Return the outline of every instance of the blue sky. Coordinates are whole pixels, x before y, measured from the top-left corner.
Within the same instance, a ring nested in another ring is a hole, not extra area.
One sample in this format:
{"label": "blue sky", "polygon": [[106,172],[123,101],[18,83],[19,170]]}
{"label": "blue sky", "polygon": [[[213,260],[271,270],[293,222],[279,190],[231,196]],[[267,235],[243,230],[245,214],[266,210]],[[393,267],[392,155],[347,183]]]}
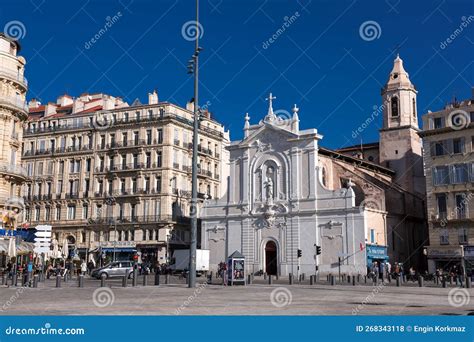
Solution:
{"label": "blue sky", "polygon": [[[455,96],[459,99],[470,97],[474,73],[474,16],[473,2],[468,0],[434,1],[377,0],[373,1],[267,0],[201,0],[202,38],[200,104],[208,103],[209,109],[231,132],[232,140],[241,139],[245,113],[249,112],[253,124],[266,115],[267,105],[265,99],[271,90],[275,96],[274,110],[289,111],[294,104],[298,104],[302,128],[317,128],[324,137],[322,145],[334,148],[360,143],[360,138],[352,139],[352,133],[371,115],[374,106],[381,104],[380,90],[386,81],[397,49],[412,80],[418,90],[418,111],[420,115],[430,109],[434,111],[442,107]],[[103,92],[123,97],[130,103],[137,97],[146,103],[148,91],[157,88],[160,99],[184,105],[193,93],[192,79],[186,74],[185,65],[193,51],[194,43],[183,38],[182,31],[183,25],[194,18],[194,1],[122,0],[61,1],[49,0],[2,0],[0,11],[0,29],[12,21],[21,23],[22,54],[27,60],[27,75],[30,86],[29,98],[36,97],[47,103],[66,92],[73,96],[86,92]],[[376,141],[382,121],[381,116],[362,133],[363,142]],[[115,17],[114,23],[94,44],[89,42],[107,22],[106,17]],[[375,35],[360,35],[360,26],[367,22],[375,28]],[[285,22],[291,22],[271,44],[269,40]],[[454,34],[452,42],[446,44],[446,39]],[[462,32],[454,33],[465,22]]]}

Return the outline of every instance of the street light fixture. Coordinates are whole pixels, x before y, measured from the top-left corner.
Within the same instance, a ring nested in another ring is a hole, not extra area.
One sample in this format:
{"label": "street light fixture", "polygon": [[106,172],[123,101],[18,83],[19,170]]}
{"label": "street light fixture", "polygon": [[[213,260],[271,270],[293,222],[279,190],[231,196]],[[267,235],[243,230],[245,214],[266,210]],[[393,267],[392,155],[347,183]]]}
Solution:
{"label": "street light fixture", "polygon": [[198,76],[199,54],[202,49],[199,45],[200,26],[199,23],[199,0],[196,0],[196,23],[195,50],[192,59],[188,65],[188,74],[194,74],[194,109],[193,139],[192,162],[192,180],[191,203],[190,213],[191,219],[191,237],[190,246],[189,269],[189,275],[188,288],[194,288],[196,283],[196,260],[197,238],[197,172],[198,156],[197,154],[199,118],[198,93]]}

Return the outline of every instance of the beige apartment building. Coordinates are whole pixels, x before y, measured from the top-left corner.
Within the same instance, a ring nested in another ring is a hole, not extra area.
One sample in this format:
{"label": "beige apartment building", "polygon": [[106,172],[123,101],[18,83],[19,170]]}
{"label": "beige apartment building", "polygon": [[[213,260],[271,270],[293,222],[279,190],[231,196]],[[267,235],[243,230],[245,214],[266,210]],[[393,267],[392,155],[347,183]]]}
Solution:
{"label": "beige apartment building", "polygon": [[[12,229],[21,224],[21,213],[24,204],[21,195],[21,187],[26,178],[26,172],[21,166],[21,149],[22,127],[28,116],[28,110],[25,98],[28,86],[24,73],[26,61],[23,57],[18,55],[20,48],[19,43],[0,32],[0,131],[0,212],[2,216],[2,228]],[[7,240],[0,240],[0,252],[5,251],[8,244]]]}
{"label": "beige apartment building", "polygon": [[[116,258],[124,259],[137,252],[143,262],[150,261],[168,262],[174,249],[187,248],[190,240],[189,223],[191,188],[193,103],[188,103],[185,109],[168,102],[160,102],[156,91],[148,95],[148,104],[144,105],[137,100],[130,106],[120,98],[102,94],[84,94],[76,98],[65,95],[59,97],[56,102],[43,105],[32,99],[29,104],[29,120],[24,132],[23,163],[29,177],[24,192],[26,203],[26,219],[30,224],[49,223],[53,225],[54,235],[60,243],[67,239],[70,250],[81,258],[92,256],[98,261],[105,256],[110,258],[116,252]],[[228,154],[225,148],[229,142],[229,133],[224,131],[224,127],[213,119],[208,111],[204,111],[200,122],[199,141],[198,196],[201,200],[220,197],[225,193],[222,180],[228,177]]]}
{"label": "beige apartment building", "polygon": [[427,196],[427,204],[429,227],[429,245],[426,249],[429,271],[433,272],[438,268],[448,271],[455,266],[465,265],[468,274],[472,272],[474,264],[474,206],[473,202],[474,188],[474,90],[473,98],[459,102],[455,101],[438,112],[429,112],[423,116],[423,130],[420,134],[423,138]]}

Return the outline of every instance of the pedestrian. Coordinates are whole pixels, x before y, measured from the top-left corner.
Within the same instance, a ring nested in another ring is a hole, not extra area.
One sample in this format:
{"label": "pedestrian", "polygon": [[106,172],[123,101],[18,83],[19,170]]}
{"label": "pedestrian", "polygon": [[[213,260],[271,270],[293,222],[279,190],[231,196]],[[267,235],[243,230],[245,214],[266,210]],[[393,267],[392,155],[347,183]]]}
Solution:
{"label": "pedestrian", "polygon": [[411,268],[410,266],[409,272],[410,280],[411,278],[412,282],[415,282],[415,278],[416,272],[413,266]]}
{"label": "pedestrian", "polygon": [[87,265],[85,261],[86,260],[82,260],[81,267],[81,274],[84,276],[86,274],[87,270]]}

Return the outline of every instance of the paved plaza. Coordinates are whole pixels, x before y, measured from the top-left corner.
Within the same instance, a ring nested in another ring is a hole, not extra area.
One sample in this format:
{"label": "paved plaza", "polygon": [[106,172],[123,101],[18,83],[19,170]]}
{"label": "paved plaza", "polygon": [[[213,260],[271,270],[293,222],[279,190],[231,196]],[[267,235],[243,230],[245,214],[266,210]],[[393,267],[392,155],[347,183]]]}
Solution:
{"label": "paved plaza", "polygon": [[55,288],[55,281],[51,279],[40,283],[38,288],[0,287],[0,314],[5,315],[355,315],[474,315],[474,289],[464,289],[451,286],[444,288],[431,286],[420,288],[412,283],[397,287],[393,284],[382,285],[362,284],[354,285],[345,284],[332,286],[323,282],[313,285],[308,282],[291,285],[284,278],[270,285],[262,279],[257,280],[253,285],[226,287],[216,284],[201,283],[194,289],[187,288],[184,279],[173,278],[170,284],[152,285],[153,280],[150,276],[146,287],[140,278],[137,286],[132,288],[130,280],[126,288],[122,287],[121,280],[107,280],[107,287],[100,287],[100,281],[86,278],[83,288],[78,288],[75,280],[63,283],[60,288]]}

